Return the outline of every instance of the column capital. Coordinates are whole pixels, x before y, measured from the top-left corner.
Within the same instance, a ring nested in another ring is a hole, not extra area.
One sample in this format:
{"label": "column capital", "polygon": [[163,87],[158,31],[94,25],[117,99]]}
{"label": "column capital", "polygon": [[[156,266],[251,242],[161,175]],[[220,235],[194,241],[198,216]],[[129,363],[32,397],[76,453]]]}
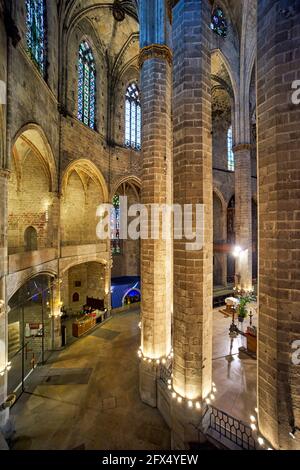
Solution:
{"label": "column capital", "polygon": [[147,60],[155,58],[161,58],[167,60],[170,65],[172,65],[173,56],[172,53],[171,49],[166,45],[156,44],[151,44],[151,45],[143,47],[140,51],[139,60],[139,67],[141,68],[144,62]]}
{"label": "column capital", "polygon": [[240,151],[251,150],[252,146],[250,143],[240,143],[242,144],[238,144],[233,147],[233,152],[235,153]]}

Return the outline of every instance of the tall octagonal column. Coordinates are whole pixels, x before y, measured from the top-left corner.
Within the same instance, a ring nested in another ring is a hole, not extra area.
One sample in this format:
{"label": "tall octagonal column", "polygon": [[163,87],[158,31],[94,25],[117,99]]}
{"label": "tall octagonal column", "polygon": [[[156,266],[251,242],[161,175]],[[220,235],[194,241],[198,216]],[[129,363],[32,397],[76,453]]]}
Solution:
{"label": "tall octagonal column", "polygon": [[[259,230],[259,330],[258,353],[258,401],[260,430],[274,447],[284,449],[300,449],[300,432],[296,432],[293,440],[289,433],[300,427],[300,409],[299,400],[300,378],[299,351],[300,328],[300,153],[300,118],[299,83],[293,85],[293,81],[299,79],[300,61],[299,51],[300,41],[300,2],[283,2],[279,0],[262,0],[257,3],[258,13],[257,83],[258,117],[258,186]],[[293,89],[297,84],[298,90]]]}
{"label": "tall octagonal column", "polygon": [[[174,204],[193,204],[195,213],[195,204],[204,205],[204,243],[201,249],[189,250],[186,244],[187,240],[174,240],[174,347],[173,386],[176,392],[183,397],[193,400],[203,400],[211,390],[212,372],[212,296],[213,256],[212,243],[213,239],[212,202],[212,152],[211,99],[211,62],[209,45],[210,25],[210,8],[208,0],[178,0],[173,8],[173,57],[174,77],[173,88],[174,176]],[[173,448],[183,448],[190,438],[192,430],[190,424],[193,420],[193,415],[184,407],[174,405],[172,412]],[[194,415],[198,425],[200,418]],[[192,228],[196,230],[194,219]]]}
{"label": "tall octagonal column", "polygon": [[[7,312],[6,289],[7,259],[7,204],[8,184],[9,172],[6,170],[0,169],[0,373],[1,371],[0,380],[0,405],[6,400],[7,394],[7,369],[8,353],[7,346],[8,342],[7,331]],[[0,432],[8,418],[8,410],[0,412]]]}
{"label": "tall octagonal column", "polygon": [[236,245],[240,247],[242,251],[236,259],[236,287],[241,291],[252,291],[253,287],[252,282],[252,190],[251,167],[251,148],[250,144],[239,144],[233,148],[235,159],[235,219],[236,241]]}
{"label": "tall octagonal column", "polygon": [[[167,356],[171,349],[171,329],[172,283],[171,263],[172,245],[170,236],[164,239],[162,231],[162,219],[156,224],[159,229],[158,236],[153,238],[150,221],[153,204],[170,204],[172,200],[171,163],[171,89],[172,85],[171,70],[171,52],[168,46],[168,37],[170,26],[166,8],[166,2],[162,0],[142,0],[140,4],[140,38],[141,48],[140,57],[141,79],[142,113],[143,128],[142,135],[142,182],[141,201],[148,209],[148,228],[149,238],[142,240],[141,247],[142,311],[142,351],[145,360],[141,360],[140,373],[140,392],[142,400],[152,406],[156,406],[156,385],[157,363],[160,359]],[[171,229],[171,222],[166,225]]]}

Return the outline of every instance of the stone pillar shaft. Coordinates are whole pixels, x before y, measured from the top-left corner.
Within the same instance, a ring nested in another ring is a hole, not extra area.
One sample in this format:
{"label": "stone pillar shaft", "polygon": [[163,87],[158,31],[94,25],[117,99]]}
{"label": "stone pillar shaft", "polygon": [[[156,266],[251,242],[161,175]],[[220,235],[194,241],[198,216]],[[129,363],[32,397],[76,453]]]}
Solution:
{"label": "stone pillar shaft", "polygon": [[[0,370],[4,370],[7,364],[8,356],[7,343],[8,345],[7,330],[7,310],[6,287],[7,261],[7,205],[8,183],[8,178],[9,174],[8,171],[0,169]],[[7,395],[7,372],[2,376],[0,376],[0,405],[3,403]],[[4,425],[8,417],[8,412],[0,412],[0,428]]]}
{"label": "stone pillar shaft", "polygon": [[[171,203],[171,66],[166,57],[149,57],[142,65],[141,79],[142,97],[143,121],[142,154],[143,162],[141,202],[148,207],[149,219],[151,215],[151,204],[164,204]],[[170,293],[172,289],[171,276],[170,240],[163,240],[160,223],[160,233],[158,239],[151,239],[151,228],[149,220],[149,240],[142,240],[141,249],[142,304],[142,347],[144,355],[151,358],[160,358],[170,353],[171,345],[171,310]],[[158,51],[164,50],[158,47]]]}
{"label": "stone pillar shaft", "polygon": [[61,347],[62,343],[61,328],[61,305],[62,307],[61,298],[61,280],[57,279],[53,284],[52,289],[53,300],[52,311],[52,321],[51,325],[52,331],[52,340],[51,349],[55,350]]}
{"label": "stone pillar shaft", "polygon": [[[204,246],[201,250],[191,251],[187,248],[185,239],[174,241],[174,353],[173,382],[174,388],[180,395],[193,399],[201,398],[210,392],[212,376],[212,257],[212,149],[211,126],[211,83],[210,79],[211,67],[209,44],[210,9],[207,1],[191,0],[180,0],[173,9],[174,83],[173,119],[174,123],[174,204],[194,204],[203,204],[205,212],[204,229]],[[195,219],[193,223],[195,230]]]}
{"label": "stone pillar shaft", "polygon": [[240,246],[243,251],[236,261],[236,285],[240,290],[251,291],[252,287],[252,190],[251,167],[251,152],[249,144],[234,146],[235,164],[235,218],[236,240],[236,245]]}
{"label": "stone pillar shaft", "polygon": [[295,91],[292,87],[293,81],[299,78],[300,62],[299,50],[300,38],[300,13],[299,2],[295,2],[288,13],[282,11],[282,2],[278,0],[266,0],[257,2],[258,12],[257,81],[258,143],[258,176],[259,238],[259,331],[258,354],[258,401],[260,430],[264,435],[276,448],[300,450],[300,436],[298,432],[293,439],[288,435],[294,426],[300,428],[300,410],[299,403],[300,369],[297,358],[297,348],[294,342],[299,340],[300,322],[300,168],[300,104],[292,98]]}

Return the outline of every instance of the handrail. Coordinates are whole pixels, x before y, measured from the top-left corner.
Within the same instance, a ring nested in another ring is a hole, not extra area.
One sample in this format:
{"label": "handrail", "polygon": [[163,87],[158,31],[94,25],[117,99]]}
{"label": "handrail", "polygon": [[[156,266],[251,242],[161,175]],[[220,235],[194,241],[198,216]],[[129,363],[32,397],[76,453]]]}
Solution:
{"label": "handrail", "polygon": [[256,450],[256,441],[253,436],[253,432],[250,426],[249,426],[242,421],[219,409],[210,405],[208,406],[209,414],[209,429],[210,429],[218,433],[220,437],[224,437],[239,447],[244,450]]}

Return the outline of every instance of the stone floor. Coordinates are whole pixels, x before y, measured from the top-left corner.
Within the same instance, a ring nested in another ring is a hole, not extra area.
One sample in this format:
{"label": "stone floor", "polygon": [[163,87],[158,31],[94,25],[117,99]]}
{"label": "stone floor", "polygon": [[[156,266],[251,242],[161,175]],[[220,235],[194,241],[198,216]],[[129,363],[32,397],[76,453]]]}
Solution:
{"label": "stone floor", "polygon": [[[229,336],[229,329],[231,322],[231,318],[224,317],[219,311],[219,309],[215,309],[213,313],[214,317],[213,324],[213,379],[217,387],[216,399],[214,403],[214,406],[243,421],[249,423],[249,416],[253,415],[254,411],[257,406],[256,390],[257,384],[257,364],[255,360],[246,354],[239,352],[239,347],[246,346],[246,339],[240,335],[236,338],[232,340]],[[243,327],[245,330],[248,323],[246,319]]]}
{"label": "stone floor", "polygon": [[32,394],[24,393],[13,409],[12,414],[15,421],[16,431],[13,449],[56,450],[66,449],[113,450],[143,449],[152,450],[170,448],[170,433],[158,411],[140,403],[138,387],[138,367],[137,352],[140,334],[138,312],[120,315],[53,357],[48,365],[38,369],[30,379],[29,387]]}
{"label": "stone floor", "polygon": [[[36,370],[29,379],[27,390],[12,409],[12,416],[15,422],[16,434],[13,445],[13,449],[62,449],[121,450],[134,449],[161,450],[170,448],[170,433],[158,411],[140,403],[138,387],[138,365],[137,354],[140,332],[138,327],[139,316],[137,311],[113,317],[112,320],[70,346],[62,352],[54,354],[47,365]],[[213,379],[217,386],[215,406],[247,423],[256,406],[256,361],[244,354],[239,353],[238,347],[245,345],[241,336],[231,341],[228,334],[231,319],[225,317],[214,309],[213,364]]]}

